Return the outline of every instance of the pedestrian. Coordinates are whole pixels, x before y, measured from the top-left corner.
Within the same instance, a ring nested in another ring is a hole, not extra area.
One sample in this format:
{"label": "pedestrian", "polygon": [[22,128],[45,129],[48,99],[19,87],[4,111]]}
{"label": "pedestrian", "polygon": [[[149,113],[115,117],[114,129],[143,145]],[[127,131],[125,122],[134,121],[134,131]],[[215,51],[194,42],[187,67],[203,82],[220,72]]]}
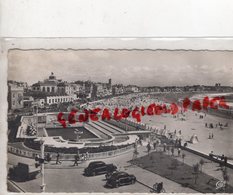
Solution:
{"label": "pedestrian", "polygon": [[86,152],[86,160],[90,159],[89,158],[89,154],[90,153]]}
{"label": "pedestrian", "polygon": [[181,145],[181,143],[182,139],[180,138],[178,142],[179,148]]}
{"label": "pedestrian", "polygon": [[78,167],[79,156],[78,152],[75,156],[75,158],[74,165],[72,166],[76,166],[77,165]]}
{"label": "pedestrian", "polygon": [[174,147],[172,147],[171,150],[172,156],[174,156]]}
{"label": "pedestrian", "polygon": [[213,132],[211,137],[213,140],[214,136],[214,135]]}
{"label": "pedestrian", "polygon": [[137,148],[135,148],[133,154],[133,160],[136,159],[138,154],[139,154],[137,150]]}
{"label": "pedestrian", "polygon": [[166,143],[164,143],[163,146],[163,151],[166,152]]}
{"label": "pedestrian", "polygon": [[57,151],[56,160],[56,164],[59,164],[57,163],[61,164],[60,157],[60,155]]}
{"label": "pedestrian", "polygon": [[151,149],[151,146],[149,141],[147,145],[147,149],[148,155]]}
{"label": "pedestrian", "polygon": [[181,152],[181,148],[178,148],[178,156],[180,157]]}
{"label": "pedestrian", "polygon": [[209,139],[211,139],[211,133],[209,133]]}
{"label": "pedestrian", "polygon": [[156,146],[157,146],[156,142],[153,143],[154,150],[156,150]]}
{"label": "pedestrian", "polygon": [[84,153],[84,161],[88,160],[87,159],[86,153]]}
{"label": "pedestrian", "polygon": [[84,154],[81,154],[81,161],[84,161]]}
{"label": "pedestrian", "polygon": [[49,154],[51,153],[47,153],[45,158],[47,162],[50,162],[52,158],[53,157]]}

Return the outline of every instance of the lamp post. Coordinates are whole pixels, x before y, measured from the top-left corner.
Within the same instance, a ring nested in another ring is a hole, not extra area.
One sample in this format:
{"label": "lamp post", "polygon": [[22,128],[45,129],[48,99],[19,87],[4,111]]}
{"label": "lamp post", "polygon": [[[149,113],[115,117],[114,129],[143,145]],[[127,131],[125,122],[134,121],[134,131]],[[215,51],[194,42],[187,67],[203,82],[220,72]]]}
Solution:
{"label": "lamp post", "polygon": [[80,141],[79,140],[79,137],[82,133],[83,135],[83,132],[77,129],[75,129],[74,132],[77,136],[76,138],[76,142]]}
{"label": "lamp post", "polygon": [[[45,185],[46,187],[44,176],[45,175],[44,168],[44,162],[45,160],[44,155],[44,151],[45,147],[43,138],[40,139],[40,144],[41,154],[40,158],[35,161],[39,161],[41,176],[41,184],[40,186],[41,192],[45,192]],[[35,108],[36,122],[35,121],[36,125],[37,134],[38,136],[38,103],[36,103],[33,108]],[[34,109],[33,110],[34,112]]]}
{"label": "lamp post", "polygon": [[45,185],[46,187],[44,176],[45,175],[44,172],[44,146],[45,148],[44,144],[44,140],[41,139],[40,141],[41,145],[41,156],[42,162],[40,164],[42,165],[40,166],[41,172],[41,187],[40,185],[41,189],[41,192],[45,192]]}
{"label": "lamp post", "polygon": [[46,187],[44,176],[45,175],[44,170],[44,163],[45,159],[44,154],[44,140],[42,139],[40,139],[40,145],[41,143],[40,150],[41,148],[41,153],[40,157],[39,155],[36,155],[35,160],[36,161],[35,165],[36,169],[39,165],[40,166],[41,180],[41,184],[40,186],[41,192],[45,192],[45,185]]}

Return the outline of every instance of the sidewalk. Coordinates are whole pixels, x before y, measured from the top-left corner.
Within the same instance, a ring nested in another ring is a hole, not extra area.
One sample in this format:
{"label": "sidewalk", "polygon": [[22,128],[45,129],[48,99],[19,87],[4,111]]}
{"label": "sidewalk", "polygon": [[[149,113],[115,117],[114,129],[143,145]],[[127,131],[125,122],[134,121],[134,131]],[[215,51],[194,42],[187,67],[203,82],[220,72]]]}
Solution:
{"label": "sidewalk", "polygon": [[[116,157],[104,159],[102,160],[106,163],[112,163],[117,166],[119,171],[125,171],[136,176],[137,180],[151,187],[152,187],[154,183],[159,182],[164,182],[164,187],[167,193],[172,192],[177,193],[181,192],[190,193],[195,193],[195,191],[189,188],[185,188],[178,184],[172,181],[155,174],[149,171],[142,169],[137,166],[133,166],[127,161],[132,160],[133,152],[131,152]],[[87,161],[82,163],[78,166],[73,166],[74,161],[63,161],[62,164],[56,165],[54,161],[47,164],[45,166],[46,173],[50,173],[45,178],[53,178],[46,182],[48,185],[47,190],[51,192],[58,188],[61,186],[57,184],[59,172],[66,178],[63,182],[69,186],[70,191],[75,192],[80,192],[76,185],[72,181],[72,179],[77,173],[82,174],[84,168],[88,166],[91,161]],[[40,182],[40,178],[22,183],[16,183],[25,190],[31,192],[38,191],[38,183]],[[9,159],[8,160],[10,164],[15,164],[15,165],[19,162],[27,163],[34,167],[35,160],[29,159],[12,155],[13,154],[8,154]],[[138,157],[146,155],[146,148],[146,146],[138,147],[139,154]],[[144,192],[148,193],[151,192],[149,188]],[[72,169],[77,170],[72,172],[71,168]],[[79,178],[75,181],[77,183]],[[89,180],[90,178],[84,178]],[[94,180],[99,178],[93,178]],[[80,178],[82,181],[82,176]],[[141,183],[139,186],[140,187]]]}

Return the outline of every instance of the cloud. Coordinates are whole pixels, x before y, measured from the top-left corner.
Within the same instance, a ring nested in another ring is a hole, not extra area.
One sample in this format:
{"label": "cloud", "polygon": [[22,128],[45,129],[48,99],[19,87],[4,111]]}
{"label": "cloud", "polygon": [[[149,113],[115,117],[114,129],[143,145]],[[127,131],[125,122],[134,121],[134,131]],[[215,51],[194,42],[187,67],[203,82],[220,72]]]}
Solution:
{"label": "cloud", "polygon": [[214,85],[217,81],[225,85],[233,85],[233,69],[233,52],[213,51],[151,51],[147,50],[141,51],[134,50],[128,51],[124,50],[118,51],[109,50],[105,51],[101,50],[75,50],[53,50],[49,51],[43,50],[30,50],[26,51],[18,50],[10,50],[8,57],[9,62],[8,79],[25,81],[31,84],[38,81],[47,78],[50,72],[54,72],[58,78],[69,81],[82,80],[86,80],[90,79],[97,82],[105,82],[112,77],[113,83],[134,84],[141,86],[149,86],[186,85],[199,84]]}

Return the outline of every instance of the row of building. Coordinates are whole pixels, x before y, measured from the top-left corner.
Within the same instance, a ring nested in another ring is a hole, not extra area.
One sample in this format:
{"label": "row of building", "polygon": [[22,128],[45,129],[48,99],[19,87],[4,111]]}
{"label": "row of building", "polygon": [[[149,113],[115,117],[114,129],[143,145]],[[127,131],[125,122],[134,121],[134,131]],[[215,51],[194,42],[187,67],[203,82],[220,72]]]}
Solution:
{"label": "row of building", "polygon": [[139,92],[140,88],[136,86],[132,85],[127,86],[119,85],[113,85],[110,78],[107,83],[96,83],[89,81],[84,81],[68,82],[57,79],[53,72],[52,72],[50,76],[46,79],[33,84],[32,86],[28,86],[27,83],[21,82],[12,81],[8,81],[8,96],[9,110],[21,109],[22,108],[29,107],[35,104],[41,107],[48,105],[70,102],[81,99],[91,100],[95,100],[107,97],[128,93]]}
{"label": "row of building", "polygon": [[102,98],[120,95],[125,94],[143,92],[193,92],[212,91],[216,91],[233,92],[233,87],[225,87],[218,83],[214,86],[209,86],[199,85],[179,87],[175,86],[163,87],[139,87],[135,85],[131,85],[125,86],[121,84],[112,85],[112,81],[110,78],[107,83],[96,83],[89,81],[84,81],[68,82],[57,79],[53,72],[52,72],[50,76],[46,79],[42,81],[39,81],[31,86],[29,86],[24,82],[8,81],[8,96],[9,110],[22,109],[20,108],[30,107],[35,104],[41,107],[48,105],[72,102],[76,100],[97,100]]}

